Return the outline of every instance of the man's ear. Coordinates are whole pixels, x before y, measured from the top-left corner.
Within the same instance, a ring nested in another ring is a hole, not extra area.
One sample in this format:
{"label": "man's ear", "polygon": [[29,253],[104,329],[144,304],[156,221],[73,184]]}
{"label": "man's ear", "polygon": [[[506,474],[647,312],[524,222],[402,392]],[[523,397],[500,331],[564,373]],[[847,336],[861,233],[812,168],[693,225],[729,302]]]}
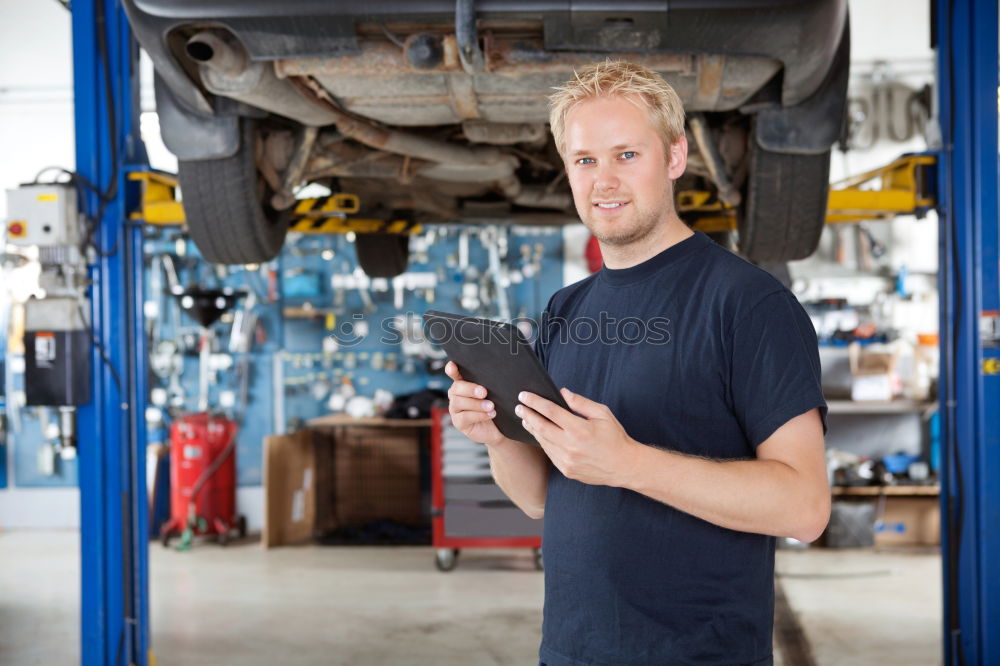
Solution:
{"label": "man's ear", "polygon": [[671,181],[676,180],[683,174],[686,169],[688,150],[688,145],[686,137],[683,133],[670,147],[669,152],[669,159],[668,176]]}

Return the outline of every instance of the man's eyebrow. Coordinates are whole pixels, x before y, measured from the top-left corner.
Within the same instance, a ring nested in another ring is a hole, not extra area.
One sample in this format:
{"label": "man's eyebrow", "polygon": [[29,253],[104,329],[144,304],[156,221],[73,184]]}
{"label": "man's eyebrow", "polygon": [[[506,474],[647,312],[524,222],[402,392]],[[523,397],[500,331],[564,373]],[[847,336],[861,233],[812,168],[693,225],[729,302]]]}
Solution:
{"label": "man's eyebrow", "polygon": [[[624,150],[628,148],[641,148],[646,145],[643,143],[625,143],[616,145],[610,148],[613,151],[617,151]],[[584,155],[594,152],[594,151],[586,149],[578,149],[570,153],[571,156]]]}

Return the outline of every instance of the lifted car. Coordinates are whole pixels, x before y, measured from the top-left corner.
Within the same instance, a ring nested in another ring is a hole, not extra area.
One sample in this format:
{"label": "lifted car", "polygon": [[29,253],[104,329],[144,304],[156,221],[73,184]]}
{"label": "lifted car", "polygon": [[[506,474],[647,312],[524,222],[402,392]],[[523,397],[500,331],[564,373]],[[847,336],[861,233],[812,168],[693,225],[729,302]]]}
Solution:
{"label": "lifted car", "polygon": [[[831,146],[841,133],[848,77],[849,43],[846,0],[640,0],[623,4],[556,1],[368,0],[363,3],[317,0],[123,0],[133,31],[154,62],[157,106],[164,142],[176,156],[189,232],[206,259],[220,263],[250,263],[272,259],[282,247],[297,190],[308,182],[360,196],[364,215],[425,223],[453,221],[520,224],[559,224],[577,221],[563,166],[547,127],[547,97],[577,69],[608,56],[636,61],[660,73],[678,92],[686,108],[691,151],[688,170],[675,190],[708,192],[737,215],[739,251],[756,262],[805,258],[816,248],[824,222]],[[357,237],[359,260],[371,275],[392,276],[406,269],[406,235],[362,234]]]}

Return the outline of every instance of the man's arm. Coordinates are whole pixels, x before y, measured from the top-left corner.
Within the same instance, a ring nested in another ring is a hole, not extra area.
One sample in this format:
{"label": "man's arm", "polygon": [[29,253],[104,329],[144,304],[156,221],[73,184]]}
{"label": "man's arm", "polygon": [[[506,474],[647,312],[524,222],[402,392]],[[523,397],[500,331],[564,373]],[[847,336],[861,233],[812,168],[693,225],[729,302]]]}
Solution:
{"label": "man's arm", "polygon": [[542,445],[547,455],[565,476],[585,483],[615,486],[631,489],[705,520],[730,529],[813,541],[821,534],[829,519],[830,505],[822,425],[816,408],[790,420],[758,446],[756,460],[716,461],[645,446],[630,438],[607,407],[563,389],[563,395],[579,417],[536,395],[523,393],[518,411],[528,429]]}
{"label": "man's arm", "polygon": [[543,518],[549,470],[549,463],[544,453],[539,447],[507,438],[501,434],[493,421],[496,413],[484,387],[463,380],[455,364],[449,360],[445,368],[446,374],[454,381],[449,390],[449,408],[453,425],[472,440],[487,445],[494,479],[507,496],[529,517],[538,519]]}

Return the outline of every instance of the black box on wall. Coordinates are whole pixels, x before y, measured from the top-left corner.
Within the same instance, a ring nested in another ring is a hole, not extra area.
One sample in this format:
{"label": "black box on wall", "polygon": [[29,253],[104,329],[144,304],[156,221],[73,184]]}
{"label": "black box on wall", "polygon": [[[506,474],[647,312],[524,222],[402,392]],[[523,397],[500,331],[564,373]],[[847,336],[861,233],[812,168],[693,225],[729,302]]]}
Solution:
{"label": "black box on wall", "polygon": [[25,333],[25,379],[26,405],[31,406],[79,406],[90,402],[90,342],[85,330],[65,331],[30,331]]}

